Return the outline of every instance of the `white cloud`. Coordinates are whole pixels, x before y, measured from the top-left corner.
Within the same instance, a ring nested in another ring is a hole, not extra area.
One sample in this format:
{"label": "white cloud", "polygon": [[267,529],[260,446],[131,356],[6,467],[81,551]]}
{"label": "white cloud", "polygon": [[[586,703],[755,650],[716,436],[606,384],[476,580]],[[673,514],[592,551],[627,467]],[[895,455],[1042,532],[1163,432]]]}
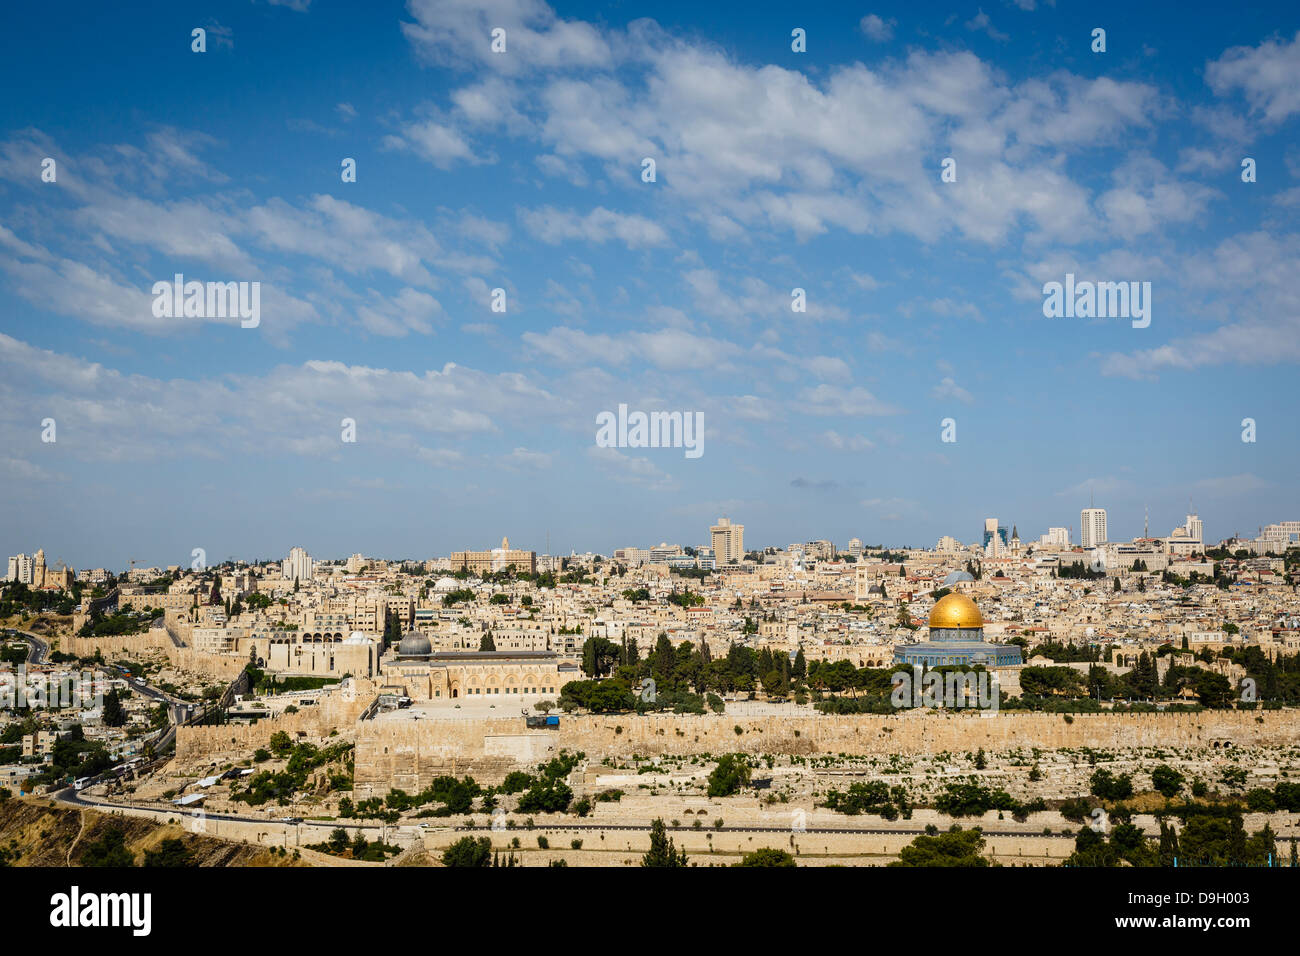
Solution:
{"label": "white cloud", "polygon": [[826,430],[821,436],[824,443],[829,447],[838,451],[860,451],[869,450],[875,447],[874,443],[863,435],[843,435],[833,430]]}
{"label": "white cloud", "polygon": [[999,42],[1004,42],[1010,39],[1008,35],[997,30],[993,27],[987,14],[980,8],[975,16],[966,22],[966,29],[986,33],[989,37]]}
{"label": "white cloud", "polygon": [[618,213],[599,206],[584,216],[572,211],[560,210],[550,206],[544,206],[537,209],[519,211],[520,218],[527,230],[543,242],[553,244],[573,240],[602,243],[612,240],[621,241],[630,248],[659,245],[668,241],[667,232],[657,223],[639,215]]}
{"label": "white cloud", "polygon": [[954,399],[968,405],[973,403],[974,399],[970,392],[958,385],[951,376],[945,376],[938,385],[933,388],[931,394],[936,400]]}
{"label": "white cloud", "polygon": [[[415,22],[403,22],[400,27],[419,55],[427,61],[441,65],[464,66],[477,63],[511,75],[536,68],[574,69],[611,64],[615,55],[609,43],[597,28],[584,22],[561,20],[550,6],[541,0],[411,0],[406,5]],[[493,29],[505,29],[506,53],[491,52]]]}
{"label": "white cloud", "polygon": [[845,387],[823,384],[801,390],[795,406],[801,411],[809,415],[854,417],[891,415],[896,413],[897,409],[878,399],[871,392],[860,386]]}
{"label": "white cloud", "polygon": [[655,490],[671,490],[674,486],[673,479],[646,458],[628,455],[615,448],[593,446],[587,450],[588,456],[594,460],[604,473],[616,481],[645,487]]}
{"label": "white cloud", "polygon": [[381,142],[386,148],[411,151],[436,167],[446,170],[458,163],[475,164],[491,160],[477,156],[464,136],[452,126],[434,119],[411,122],[401,128],[401,135],[388,135]]}
{"label": "white cloud", "polygon": [[1265,122],[1276,125],[1300,111],[1300,30],[1290,42],[1274,39],[1265,41],[1255,47],[1237,46],[1226,50],[1221,57],[1206,64],[1206,81],[1216,95],[1225,96],[1240,89],[1254,113],[1261,114]]}
{"label": "white cloud", "polygon": [[515,447],[513,451],[503,457],[503,463],[508,467],[523,470],[537,470],[551,467],[552,456],[546,453],[535,451],[522,447]]}
{"label": "white cloud", "polygon": [[891,18],[887,21],[875,14],[868,14],[861,18],[859,25],[862,32],[869,38],[877,42],[886,42],[892,39],[894,27],[897,21]]}

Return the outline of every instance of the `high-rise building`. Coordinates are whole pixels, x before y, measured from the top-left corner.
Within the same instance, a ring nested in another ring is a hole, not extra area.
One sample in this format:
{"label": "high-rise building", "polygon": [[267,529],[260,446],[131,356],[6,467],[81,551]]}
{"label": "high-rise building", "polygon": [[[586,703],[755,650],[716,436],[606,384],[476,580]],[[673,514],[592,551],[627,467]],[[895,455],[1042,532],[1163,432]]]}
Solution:
{"label": "high-rise building", "polygon": [[1184,526],[1187,532],[1188,537],[1198,542],[1204,542],[1203,531],[1203,523],[1197,514],[1187,514]]}
{"label": "high-rise building", "polygon": [[296,580],[303,583],[313,580],[314,564],[309,554],[301,547],[292,548],[288,557],[282,564],[282,577],[287,580]]}
{"label": "high-rise building", "polygon": [[999,539],[1002,547],[1008,546],[1008,537],[1007,528],[998,524],[997,518],[988,518],[985,522],[982,544],[987,549],[994,536]]}
{"label": "high-rise building", "polygon": [[994,517],[985,520],[982,545],[987,556],[1001,556],[1009,546],[1007,528],[998,524],[998,520]]}
{"label": "high-rise building", "polygon": [[1070,542],[1069,528],[1060,527],[1051,527],[1047,533],[1041,536],[1040,543],[1044,545],[1059,547],[1068,547]]}
{"label": "high-rise building", "polygon": [[17,582],[29,585],[33,584],[33,574],[34,570],[32,558],[26,554],[19,554],[9,558],[6,580]]}
{"label": "high-rise building", "polygon": [[744,525],[734,524],[729,518],[723,517],[710,529],[711,541],[717,567],[740,563],[744,556],[743,537]]}
{"label": "high-rise building", "polygon": [[1107,532],[1107,515],[1105,509],[1097,508],[1088,508],[1081,511],[1081,546],[1086,549],[1093,548],[1108,541]]}

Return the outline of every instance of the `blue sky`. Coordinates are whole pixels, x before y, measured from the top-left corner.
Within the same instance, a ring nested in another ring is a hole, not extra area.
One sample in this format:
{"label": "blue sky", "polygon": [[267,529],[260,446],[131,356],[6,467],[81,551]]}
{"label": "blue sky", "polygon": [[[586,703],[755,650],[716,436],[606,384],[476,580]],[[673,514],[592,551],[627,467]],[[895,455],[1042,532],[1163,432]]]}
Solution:
{"label": "blue sky", "polygon": [[[318,555],[434,556],[500,541],[555,552],[702,541],[720,513],[745,523],[747,546],[821,538],[929,546],[943,533],[974,541],[990,515],[1034,538],[1053,525],[1075,526],[1092,490],[1119,538],[1180,524],[1190,496],[1212,539],[1298,516],[1295,384],[1300,354],[1300,17],[1292,3],[1187,11],[1187,5],[986,2],[982,6],[461,2],[263,4],[234,1],[133,12],[74,4],[59,15],[13,10],[0,50],[0,466],[0,551],[45,551],[76,566],[183,563],[197,546],[210,558],[279,556],[298,544]],[[1043,318],[1042,284],[1065,276],[1152,283],[1152,322]],[[262,323],[152,316],[151,285],[178,272],[201,281],[261,281]],[[705,450],[596,448],[595,415],[618,407],[704,412]],[[207,52],[190,52],[192,28],[207,29]],[[506,289],[507,313],[488,308],[492,288]],[[939,181],[944,157],[957,160],[957,182]],[[807,313],[790,311],[794,287],[807,290]],[[341,182],[342,158],[357,160],[357,182]],[[495,26],[506,28],[506,53],[489,50]],[[1105,54],[1090,50],[1093,27],[1107,30]],[[356,420],[357,442],[341,442],[341,419]],[[1241,182],[1242,158],[1256,160],[1257,182]],[[57,161],[57,182],[40,181],[43,158]],[[790,50],[795,27],[807,31],[807,53]],[[1240,441],[1245,417],[1256,419],[1257,442]],[[643,158],[655,158],[657,182],[641,181]],[[946,417],[956,419],[957,442],[940,442]],[[44,418],[56,421],[57,441],[41,441]]]}

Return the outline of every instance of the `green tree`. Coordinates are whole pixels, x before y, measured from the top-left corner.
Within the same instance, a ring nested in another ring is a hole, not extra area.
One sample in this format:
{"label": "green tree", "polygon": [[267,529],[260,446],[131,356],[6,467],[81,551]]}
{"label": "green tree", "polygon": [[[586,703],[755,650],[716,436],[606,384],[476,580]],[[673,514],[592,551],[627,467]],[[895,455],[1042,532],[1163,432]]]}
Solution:
{"label": "green tree", "polygon": [[733,795],[751,783],[751,769],[745,757],[738,754],[726,754],[719,758],[717,765],[708,778],[708,797],[723,797]]}
{"label": "green tree", "polygon": [[806,678],[807,672],[807,662],[802,648],[799,648],[796,654],[793,666],[791,672],[791,676],[798,681],[802,681]]}
{"label": "green tree", "polygon": [[612,669],[619,661],[623,649],[618,645],[602,637],[591,637],[584,642],[583,649],[582,670],[588,677],[597,678],[608,676]]}
{"label": "green tree", "polygon": [[642,858],[642,867],[687,867],[687,856],[685,850],[677,850],[672,839],[667,836],[666,827],[662,818],[657,818],[652,822],[650,838],[650,849]]}
{"label": "green tree", "polygon": [[734,867],[797,867],[794,857],[786,851],[770,848],[762,848],[743,855],[741,862],[733,864]]}
{"label": "green tree", "polygon": [[111,727],[121,727],[125,725],[127,717],[121,705],[119,691],[115,688],[104,697],[102,718],[104,725]]}
{"label": "green tree", "polygon": [[99,839],[86,845],[81,855],[80,864],[85,867],[105,868],[114,867],[135,867],[134,854],[125,846],[125,834],[120,826],[113,825],[102,834]]}
{"label": "green tree", "polygon": [[163,839],[157,848],[145,851],[143,867],[188,867],[196,865],[193,859],[193,854],[186,846],[183,840],[176,838]]}
{"label": "green tree", "polygon": [[1152,769],[1151,774],[1152,785],[1155,790],[1167,798],[1174,798],[1182,788],[1184,781],[1183,774],[1166,765],[1162,764]]}
{"label": "green tree", "polygon": [[955,826],[950,831],[936,835],[921,835],[900,850],[899,859],[888,865],[895,867],[987,867],[992,865],[988,859],[979,854],[986,844],[979,828],[965,830]]}
{"label": "green tree", "polygon": [[449,846],[442,854],[442,865],[449,867],[490,867],[493,861],[491,841],[488,837],[464,837]]}

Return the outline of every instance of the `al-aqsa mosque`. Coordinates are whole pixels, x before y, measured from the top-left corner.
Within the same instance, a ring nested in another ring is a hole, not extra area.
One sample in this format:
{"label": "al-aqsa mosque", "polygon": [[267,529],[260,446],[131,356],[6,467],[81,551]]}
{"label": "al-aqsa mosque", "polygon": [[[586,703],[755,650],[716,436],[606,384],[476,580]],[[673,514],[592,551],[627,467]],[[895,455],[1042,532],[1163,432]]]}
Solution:
{"label": "al-aqsa mosque", "polygon": [[983,665],[987,667],[1016,666],[1022,664],[1021,649],[1018,645],[993,643],[984,640],[982,616],[973,600],[962,594],[950,593],[939,600],[931,611],[928,623],[928,640],[917,643],[898,645],[894,652],[894,663],[933,667],[947,665]]}

